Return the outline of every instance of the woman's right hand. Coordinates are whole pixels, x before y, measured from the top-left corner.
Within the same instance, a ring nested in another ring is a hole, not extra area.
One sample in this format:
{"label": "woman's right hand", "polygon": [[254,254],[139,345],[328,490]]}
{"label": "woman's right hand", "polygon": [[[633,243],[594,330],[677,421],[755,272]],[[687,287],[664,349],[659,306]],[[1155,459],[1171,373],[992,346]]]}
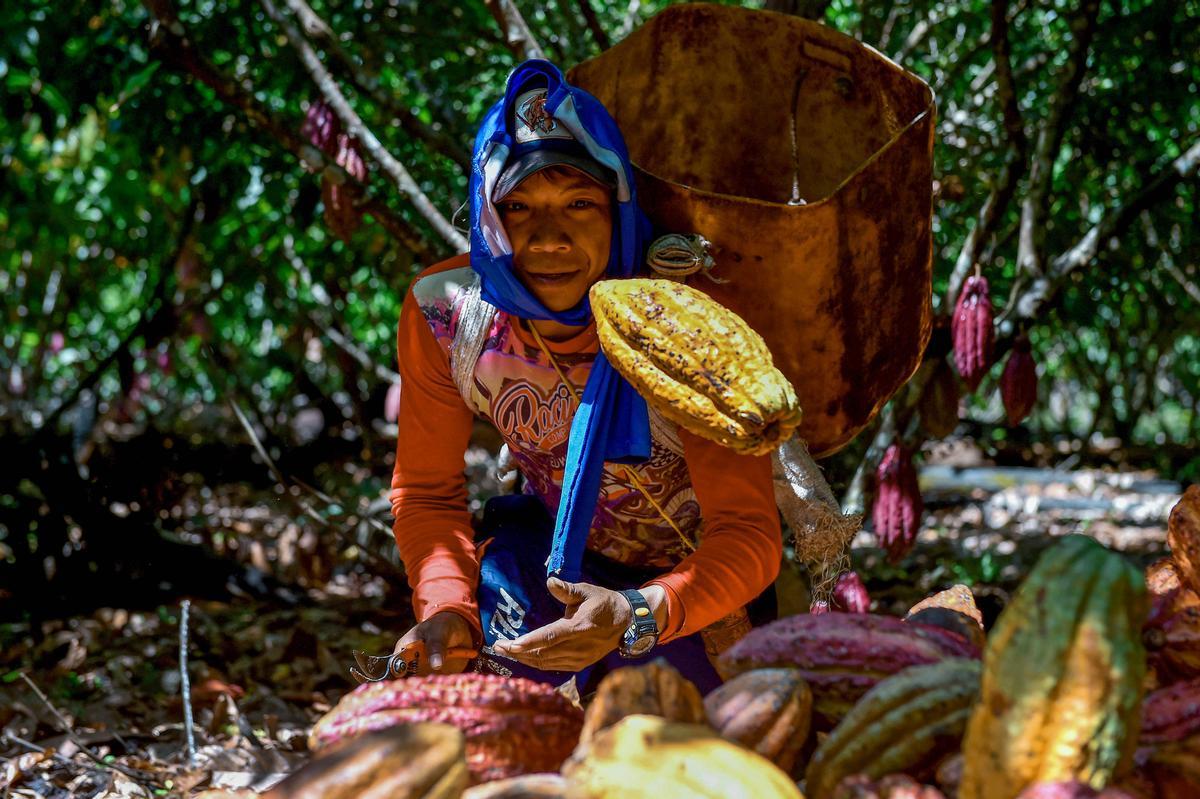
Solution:
{"label": "woman's right hand", "polygon": [[397,642],[393,653],[399,653],[413,643],[423,642],[426,653],[426,662],[430,671],[438,673],[458,673],[464,671],[470,661],[467,657],[447,657],[447,652],[454,650],[471,650],[474,646],[470,627],[465,618],[461,615],[452,611],[441,611],[414,626]]}

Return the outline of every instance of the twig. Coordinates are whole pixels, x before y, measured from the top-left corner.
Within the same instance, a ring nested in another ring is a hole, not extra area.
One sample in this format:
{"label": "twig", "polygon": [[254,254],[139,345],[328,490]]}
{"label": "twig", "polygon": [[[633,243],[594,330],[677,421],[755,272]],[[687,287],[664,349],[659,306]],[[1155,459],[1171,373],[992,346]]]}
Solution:
{"label": "twig", "polygon": [[187,665],[188,647],[188,625],[190,605],[190,600],[184,599],[181,604],[181,613],[179,639],[181,690],[181,695],[183,703],[187,753],[187,765],[194,766],[196,754],[193,725],[193,718],[190,691],[190,682]]}
{"label": "twig", "polygon": [[486,6],[496,21],[507,44],[517,57],[522,59],[545,58],[544,50],[537,41],[513,0],[483,0]]}
{"label": "twig", "polygon": [[292,153],[310,170],[328,175],[338,184],[349,183],[358,187],[365,197],[355,205],[361,210],[372,215],[380,224],[423,263],[433,263],[439,256],[419,231],[391,209],[364,184],[356,180],[342,168],[299,135],[299,126],[286,121],[257,100],[255,87],[247,81],[240,81],[221,72],[196,49],[176,14],[171,0],[142,0],[153,16],[150,40],[151,50],[164,62],[173,63],[211,88],[221,100],[239,110],[254,127],[270,136]]}
{"label": "twig", "polygon": [[423,121],[381,86],[378,77],[367,73],[345,49],[328,23],[317,14],[305,0],[284,0],[290,11],[298,18],[306,36],[327,52],[357,87],[369,95],[378,105],[399,122],[402,129],[411,136],[422,141],[457,164],[465,173],[470,171],[471,154],[446,132],[437,130]]}
{"label": "twig", "polygon": [[465,251],[468,247],[466,240],[441,213],[422,190],[404,165],[389,152],[351,106],[336,81],[296,26],[280,12],[271,0],[259,0],[271,20],[280,28],[312,78],[324,99],[334,110],[345,127],[348,135],[358,140],[366,151],[419,213],[449,245],[459,251]]}
{"label": "twig", "polygon": [[577,0],[578,7],[586,22],[588,27],[601,51],[607,50],[611,45],[610,41],[606,33],[603,29],[593,8],[589,0]]}
{"label": "twig", "polygon": [[59,723],[60,730],[90,759],[103,768],[112,770],[122,774],[135,782],[149,796],[154,796],[153,791],[147,788],[143,781],[151,785],[156,789],[163,789],[163,785],[150,775],[142,771],[129,769],[116,763],[107,763],[96,754],[92,750],[74,730],[71,725],[40,689],[25,673],[21,671],[19,675],[40,700],[50,711]]}

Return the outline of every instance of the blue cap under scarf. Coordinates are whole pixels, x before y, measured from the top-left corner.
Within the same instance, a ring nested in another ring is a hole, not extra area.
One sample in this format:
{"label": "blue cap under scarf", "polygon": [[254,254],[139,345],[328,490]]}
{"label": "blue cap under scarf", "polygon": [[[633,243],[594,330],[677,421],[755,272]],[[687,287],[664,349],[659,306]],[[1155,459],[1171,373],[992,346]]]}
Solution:
{"label": "blue cap under scarf", "polygon": [[[584,146],[591,156],[616,174],[618,182],[607,278],[631,277],[641,266],[651,234],[651,224],[637,203],[632,167],[620,129],[600,101],[584,90],[568,84],[559,69],[547,60],[531,59],[518,66],[509,77],[505,96],[487,111],[476,137],[470,179],[470,264],[481,280],[481,297],[508,314],[527,319],[552,320],[569,325],[587,325],[593,317],[587,295],[574,307],[562,312],[550,311],[522,284],[513,271],[512,248],[490,196],[514,146],[512,108],[517,97],[528,88],[547,87],[546,111]],[[596,507],[604,461],[635,463],[650,458],[649,414],[645,401],[598,351],[571,426],[560,505],[557,514],[554,541],[546,573],[573,583],[579,579],[582,556]]]}

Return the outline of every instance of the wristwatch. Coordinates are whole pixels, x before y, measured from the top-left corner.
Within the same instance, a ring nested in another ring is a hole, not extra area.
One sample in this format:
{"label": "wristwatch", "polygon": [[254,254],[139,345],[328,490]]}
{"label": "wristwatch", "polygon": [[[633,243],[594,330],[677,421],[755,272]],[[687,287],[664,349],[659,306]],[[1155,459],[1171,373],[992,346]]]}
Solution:
{"label": "wristwatch", "polygon": [[629,601],[633,614],[633,621],[624,633],[618,649],[619,654],[625,658],[635,658],[645,655],[656,645],[659,635],[657,624],[651,609],[640,591],[633,589],[619,591]]}

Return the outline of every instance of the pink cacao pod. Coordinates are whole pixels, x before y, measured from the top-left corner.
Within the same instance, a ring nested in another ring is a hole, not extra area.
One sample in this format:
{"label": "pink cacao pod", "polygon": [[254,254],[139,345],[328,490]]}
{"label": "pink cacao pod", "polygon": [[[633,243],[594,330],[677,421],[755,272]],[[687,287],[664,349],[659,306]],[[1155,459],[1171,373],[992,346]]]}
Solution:
{"label": "pink cacao pod", "polygon": [[879,545],[888,551],[889,560],[894,563],[900,560],[913,546],[919,529],[923,506],[916,470],[913,465],[911,451],[894,442],[887,450],[877,470],[877,486],[872,515],[873,524]]}
{"label": "pink cacao pod", "polygon": [[1037,397],[1037,381],[1036,370],[1028,339],[1022,335],[1015,341],[1001,377],[1000,386],[1001,397],[1006,413],[1009,426],[1016,426],[1029,415],[1036,403]]}
{"label": "pink cacao pod", "polygon": [[301,135],[307,139],[312,145],[328,156],[334,156],[337,151],[337,139],[341,131],[340,121],[331,107],[323,100],[317,100],[309,105],[301,129]]}
{"label": "pink cacao pod", "polygon": [[992,364],[994,340],[993,313],[987,280],[981,276],[971,276],[966,280],[958,298],[952,322],[952,339],[956,367],[970,391],[975,391]]}
{"label": "pink cacao pod", "polygon": [[[344,241],[348,242],[352,234],[361,226],[361,212],[355,205],[361,194],[361,187],[351,183],[336,184],[327,178],[322,178],[322,198],[324,205],[324,217],[332,232]],[[367,170],[358,148],[356,141],[345,134],[338,134],[337,145],[336,163],[345,169],[349,176],[360,182],[366,179]]]}
{"label": "pink cacao pod", "polygon": [[945,795],[937,787],[921,784],[906,774],[890,774],[876,781],[864,774],[856,774],[844,778],[834,790],[833,799],[945,799]]}
{"label": "pink cacao pod", "polygon": [[401,387],[399,383],[393,383],[389,387],[384,404],[384,417],[386,422],[393,423],[398,421],[400,405],[400,395]]}
{"label": "pink cacao pod", "polygon": [[1139,745],[1144,746],[1183,740],[1200,732],[1200,679],[1192,679],[1175,683],[1149,693],[1143,701]]}
{"label": "pink cacao pod", "polygon": [[49,350],[52,354],[56,354],[62,351],[65,347],[65,336],[61,331],[55,330],[50,334],[49,341]]}
{"label": "pink cacao pod", "polygon": [[852,613],[868,613],[870,608],[870,597],[865,585],[859,575],[853,571],[849,571],[842,574],[838,579],[833,592],[833,610]]}

